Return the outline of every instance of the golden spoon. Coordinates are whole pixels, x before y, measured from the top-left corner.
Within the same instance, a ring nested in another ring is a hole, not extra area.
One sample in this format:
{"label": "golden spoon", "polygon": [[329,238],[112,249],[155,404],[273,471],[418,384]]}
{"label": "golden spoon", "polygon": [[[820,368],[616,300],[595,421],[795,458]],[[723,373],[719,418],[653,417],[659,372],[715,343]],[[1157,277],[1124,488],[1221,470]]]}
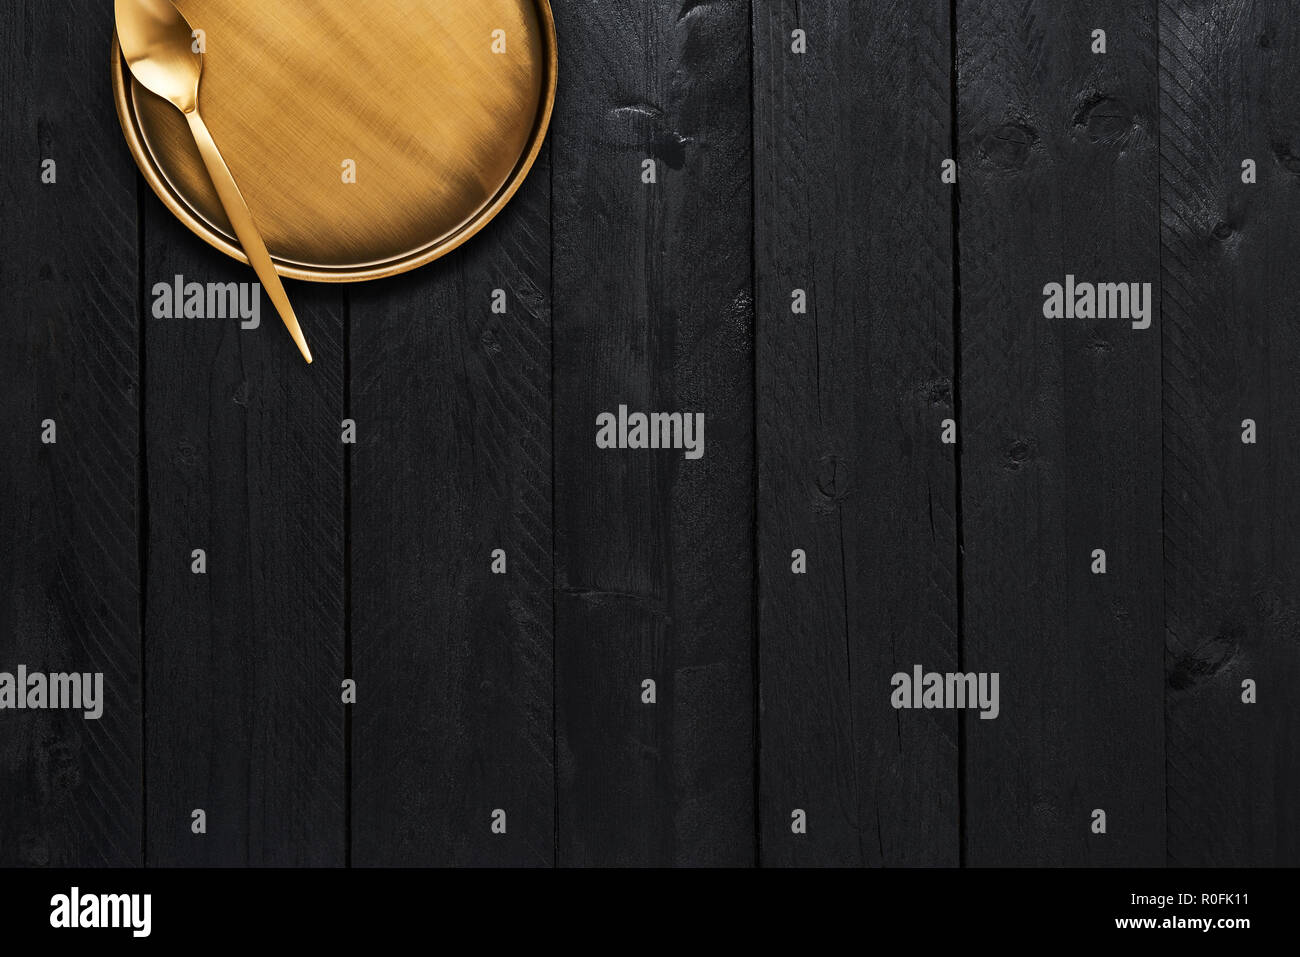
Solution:
{"label": "golden spoon", "polygon": [[173,104],[185,114],[209,175],[244,252],[306,361],[312,363],[311,353],[278,274],[245,202],[198,109],[198,94],[204,55],[193,51],[194,35],[189,23],[170,0],[114,0],[118,41],[132,74],[148,90]]}

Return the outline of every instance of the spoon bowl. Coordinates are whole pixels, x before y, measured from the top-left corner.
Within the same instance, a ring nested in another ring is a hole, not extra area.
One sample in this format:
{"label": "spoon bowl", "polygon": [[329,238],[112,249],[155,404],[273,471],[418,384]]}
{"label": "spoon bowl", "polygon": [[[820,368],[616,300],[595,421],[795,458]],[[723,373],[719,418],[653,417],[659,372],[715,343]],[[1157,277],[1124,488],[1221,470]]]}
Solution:
{"label": "spoon bowl", "polygon": [[185,114],[195,111],[203,64],[203,54],[194,52],[194,32],[186,19],[170,0],[115,0],[115,16],[120,47],[132,73],[146,89],[170,102]]}

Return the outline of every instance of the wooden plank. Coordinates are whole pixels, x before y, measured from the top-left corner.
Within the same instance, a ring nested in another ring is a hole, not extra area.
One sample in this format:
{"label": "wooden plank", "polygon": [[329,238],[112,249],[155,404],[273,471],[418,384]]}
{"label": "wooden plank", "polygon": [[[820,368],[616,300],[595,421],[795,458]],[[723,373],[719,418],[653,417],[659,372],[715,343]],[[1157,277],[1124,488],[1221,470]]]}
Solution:
{"label": "wooden plank", "polygon": [[[952,417],[952,190],[939,180],[942,160],[951,156],[950,51],[947,5],[783,1],[755,5],[755,144],[759,483],[762,863],[766,864],[956,865],[958,859],[957,718],[950,712],[894,711],[890,677],[919,663],[928,670],[953,671],[957,660],[955,472],[952,449],[939,443],[942,420]],[[807,834],[792,831],[795,808],[807,814]],[[794,574],[794,549],[806,553],[807,573]],[[796,53],[793,30],[804,30],[808,52]],[[795,312],[795,289],[807,295],[806,313]]]}
{"label": "wooden plank", "polygon": [[[1000,673],[1000,717],[991,721],[964,714],[964,857],[969,864],[1158,864],[1164,859],[1160,516],[1159,329],[1137,330],[1126,319],[1044,318],[1044,286],[1072,274],[1081,282],[1150,283],[1153,298],[1159,294],[1157,186],[1158,106],[1154,1],[1102,0],[1085,5],[1018,0],[958,0],[957,17],[961,162],[959,370],[965,601],[962,671]],[[1092,574],[1094,548],[1106,551],[1107,574]],[[1107,52],[1092,52],[1094,28],[1106,31]],[[1106,834],[1090,830],[1096,808],[1106,813]]]}
{"label": "wooden plank", "polygon": [[[251,269],[210,249],[187,231],[151,193],[146,202],[143,268],[147,308],[145,417],[148,464],[148,556],[145,627],[148,865],[332,865],[344,863],[345,835],[343,736],[343,449],[340,441],[343,389],[342,298],[335,288],[293,283],[286,285],[316,359],[305,365],[267,298],[261,300],[260,329],[242,331],[239,319],[153,317],[154,286],[184,275],[185,282],[257,282]],[[206,835],[191,832],[193,810],[206,811]],[[206,553],[206,574],[193,573],[193,549]]]}
{"label": "wooden plank", "polygon": [[[139,375],[138,370],[136,177],[113,112],[107,74],[112,6],[88,0],[10,0],[0,13],[0,163],[4,170],[4,227],[0,274],[4,321],[0,325],[0,535],[5,559],[0,564],[0,671],[103,673],[102,717],[87,721],[82,710],[0,711],[0,866],[125,866],[140,863],[142,842],[137,501]],[[42,422],[53,419],[56,444],[42,444]],[[54,183],[42,183],[43,161],[54,160]]]}
{"label": "wooden plank", "polygon": [[[360,865],[550,865],[555,855],[552,686],[549,150],[544,153],[517,195],[492,224],[449,257],[398,279],[351,290],[351,413],[359,431],[352,464],[352,650],[359,697],[353,728],[353,863]],[[505,575],[492,574],[495,549],[505,551]],[[504,291],[506,313],[493,312],[493,290]],[[505,811],[505,834],[493,833],[493,813]]]}
{"label": "wooden plank", "polygon": [[[1300,623],[1299,500],[1293,491],[1300,466],[1300,408],[1295,387],[1300,371],[1300,332],[1297,328],[1300,244],[1294,229],[1300,209],[1300,120],[1293,105],[1300,80],[1300,21],[1293,7],[1239,0],[1223,3],[1161,1],[1159,11],[1163,122],[1161,151],[1164,378],[1165,550],[1168,688],[1168,861],[1179,866],[1294,866],[1300,863],[1300,820],[1291,797],[1300,789],[1300,713],[1293,699],[1300,677],[1295,641]],[[1257,682],[1258,704],[1243,703],[1243,681]],[[1243,444],[1243,420],[1256,423],[1256,444]],[[1242,182],[1245,159],[1255,161],[1257,183]]]}
{"label": "wooden plank", "polygon": [[[554,3],[561,48],[560,88],[553,126],[555,187],[553,196],[555,377],[556,693],[559,762],[558,861],[570,865],[746,864],[755,861],[753,691],[753,519],[750,35],[748,3],[683,4],[678,0],[633,4],[563,0]],[[596,417],[623,404],[631,411],[705,414],[705,455],[689,461],[679,449],[597,449]],[[644,680],[656,681],[656,704],[642,704]],[[657,182],[643,183],[644,161],[651,159]]]}

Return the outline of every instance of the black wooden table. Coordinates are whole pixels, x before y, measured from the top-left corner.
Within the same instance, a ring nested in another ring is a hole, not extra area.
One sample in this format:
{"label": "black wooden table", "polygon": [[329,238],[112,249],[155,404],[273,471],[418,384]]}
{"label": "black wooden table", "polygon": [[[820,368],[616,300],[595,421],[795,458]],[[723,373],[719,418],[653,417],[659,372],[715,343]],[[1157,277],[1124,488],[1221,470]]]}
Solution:
{"label": "black wooden table", "polygon": [[[250,278],[175,222],[136,173],[117,126],[107,78],[113,6],[101,0],[8,0],[0,11],[4,249],[0,334],[0,671],[103,672],[105,713],[0,710],[0,865],[733,864],[1300,864],[1300,494],[1300,233],[1300,8],[1268,0],[712,0],[557,0],[561,82],[548,148],[518,197],[479,238],[407,277],[351,287],[289,285],[318,361],[305,367],[268,308],[259,331],[227,321],[152,318],[149,289],[175,275],[222,283]],[[596,448],[596,416],[619,408],[705,413],[706,454]],[[913,669],[1000,674],[1000,714],[893,708],[890,676]],[[1153,284],[1152,320],[1045,318],[1043,287],[1066,279]]]}

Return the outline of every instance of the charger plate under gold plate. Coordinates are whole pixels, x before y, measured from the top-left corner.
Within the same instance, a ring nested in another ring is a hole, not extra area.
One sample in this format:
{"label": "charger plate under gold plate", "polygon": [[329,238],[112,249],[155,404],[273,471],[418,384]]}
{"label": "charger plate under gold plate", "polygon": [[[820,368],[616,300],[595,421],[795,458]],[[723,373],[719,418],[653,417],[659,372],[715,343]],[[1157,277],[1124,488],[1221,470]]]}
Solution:
{"label": "charger plate under gold plate", "polygon": [[[375,279],[413,269],[455,248],[484,226],[512,197],[538,156],[554,103],[557,59],[555,29],[548,0],[176,0],[177,6],[203,38],[206,47],[199,106],[251,210],[279,272],[286,277],[329,282]],[[115,38],[111,57],[115,100],[129,148],[154,191],[190,229],[217,249],[246,262],[204,169],[183,114],[130,79]],[[344,183],[346,161],[355,163],[355,183]]]}

